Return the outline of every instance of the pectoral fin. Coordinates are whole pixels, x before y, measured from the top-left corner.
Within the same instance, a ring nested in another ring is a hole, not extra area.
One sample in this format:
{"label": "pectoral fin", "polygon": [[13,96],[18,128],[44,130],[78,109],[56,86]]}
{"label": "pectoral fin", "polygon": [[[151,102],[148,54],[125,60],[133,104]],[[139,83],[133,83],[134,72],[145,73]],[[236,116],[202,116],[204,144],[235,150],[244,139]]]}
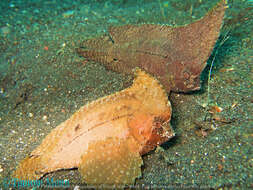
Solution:
{"label": "pectoral fin", "polygon": [[88,150],[82,155],[79,170],[83,177],[85,182],[90,185],[120,185],[133,184],[135,181],[135,179],[141,176],[141,166],[143,163],[142,159],[139,153],[139,146],[132,136],[126,139],[121,139],[114,137],[112,138],[108,138],[105,140],[99,141],[89,144]]}

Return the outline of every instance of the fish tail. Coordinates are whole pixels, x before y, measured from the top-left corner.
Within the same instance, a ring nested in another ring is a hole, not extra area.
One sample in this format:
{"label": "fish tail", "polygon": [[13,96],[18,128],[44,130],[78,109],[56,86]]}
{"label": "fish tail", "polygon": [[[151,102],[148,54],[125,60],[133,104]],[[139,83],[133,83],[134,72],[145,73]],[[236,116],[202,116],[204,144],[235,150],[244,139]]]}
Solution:
{"label": "fish tail", "polygon": [[22,180],[36,180],[41,178],[45,173],[41,172],[43,168],[42,164],[41,163],[41,157],[39,156],[32,156],[26,158],[22,161],[20,163],[16,170],[12,175],[13,178],[16,178]]}

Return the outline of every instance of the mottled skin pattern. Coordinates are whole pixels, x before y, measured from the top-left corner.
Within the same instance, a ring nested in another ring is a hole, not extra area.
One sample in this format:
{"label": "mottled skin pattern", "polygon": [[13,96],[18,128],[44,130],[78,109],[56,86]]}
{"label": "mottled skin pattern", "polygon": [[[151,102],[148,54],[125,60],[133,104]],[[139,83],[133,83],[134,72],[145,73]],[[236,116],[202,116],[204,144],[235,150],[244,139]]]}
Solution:
{"label": "mottled skin pattern", "polygon": [[127,25],[115,27],[111,27],[108,34],[94,39],[89,39],[83,42],[81,46],[77,51],[80,55],[91,60],[97,61],[105,64],[107,68],[119,72],[130,74],[133,68],[139,67],[152,74],[159,80],[168,92],[171,90],[177,92],[186,92],[200,89],[200,75],[204,68],[219,35],[226,7],[226,1],[222,0],[202,18],[196,22],[183,26],[177,27],[173,27],[165,25],[143,24],[139,25]]}
{"label": "mottled skin pattern", "polygon": [[[73,114],[70,118],[53,129],[36,149],[32,151],[30,155],[21,162],[13,175],[14,178],[23,179],[38,179],[50,172],[62,169],[75,168],[79,168],[79,170],[84,177],[84,181],[89,184],[95,184],[99,183],[108,184],[133,184],[136,178],[141,175],[142,155],[152,150],[158,145],[167,141],[175,135],[170,125],[171,112],[171,106],[166,92],[155,78],[137,68],[135,71],[136,76],[132,84],[129,88],[97,100],[85,105]],[[102,171],[114,171],[113,175],[106,174],[101,176]]]}

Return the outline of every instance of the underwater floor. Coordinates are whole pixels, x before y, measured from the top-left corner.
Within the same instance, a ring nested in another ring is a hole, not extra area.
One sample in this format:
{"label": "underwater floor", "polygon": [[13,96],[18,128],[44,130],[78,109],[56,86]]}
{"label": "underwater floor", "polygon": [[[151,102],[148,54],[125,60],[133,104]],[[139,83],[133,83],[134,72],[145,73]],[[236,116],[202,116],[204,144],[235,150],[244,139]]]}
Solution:
{"label": "underwater floor", "polygon": [[[19,162],[38,146],[47,134],[60,123],[68,118],[84,104],[128,87],[131,83],[132,78],[108,70],[101,64],[88,61],[84,62],[84,58],[78,56],[75,50],[83,40],[105,33],[108,27],[125,24],[148,23],[176,25],[183,25],[194,21],[202,17],[218,1],[198,0],[187,1],[179,0],[140,0],[136,1],[126,0],[113,1],[95,0],[77,0],[73,2],[69,0],[14,0],[0,2],[0,183],[3,188],[12,187],[8,182],[11,174],[15,169]],[[253,122],[253,44],[252,40],[253,32],[253,13],[251,0],[228,0],[228,7],[220,36],[213,53],[208,61],[208,65],[202,75],[202,87],[200,91],[186,94],[180,93],[172,93],[168,96],[172,103],[173,113],[171,122],[177,136],[159,148],[143,156],[144,164],[142,168],[142,177],[134,183],[138,186],[172,188],[183,188],[248,189],[253,188],[253,176],[252,172],[253,160],[252,154]],[[44,179],[67,180],[72,187],[86,188],[77,169],[49,173]],[[211,77],[208,81],[208,73],[216,51]],[[209,101],[209,108],[205,107]]]}

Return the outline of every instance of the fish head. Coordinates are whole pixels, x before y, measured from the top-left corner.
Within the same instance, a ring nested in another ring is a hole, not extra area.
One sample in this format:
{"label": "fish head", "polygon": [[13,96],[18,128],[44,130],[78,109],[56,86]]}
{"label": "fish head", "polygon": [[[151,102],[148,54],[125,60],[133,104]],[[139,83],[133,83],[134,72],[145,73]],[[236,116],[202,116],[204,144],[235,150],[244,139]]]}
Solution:
{"label": "fish head", "polygon": [[136,119],[132,119],[129,123],[130,128],[130,132],[140,145],[140,149],[139,151],[141,155],[145,154],[154,149],[155,149],[156,146],[160,145],[165,142],[172,138],[175,134],[170,124],[170,113],[168,112],[167,114],[159,115],[161,116],[147,115],[141,115],[140,113]]}
{"label": "fish head", "polygon": [[165,73],[163,78],[162,76],[161,78],[162,82],[166,86],[164,87],[169,86],[172,91],[177,92],[189,92],[193,91],[200,90],[201,86],[201,82],[200,77],[202,72],[206,65],[206,63],[197,64],[191,63],[186,63],[188,64],[175,62],[173,64],[169,65],[168,64],[167,71],[169,71]]}

